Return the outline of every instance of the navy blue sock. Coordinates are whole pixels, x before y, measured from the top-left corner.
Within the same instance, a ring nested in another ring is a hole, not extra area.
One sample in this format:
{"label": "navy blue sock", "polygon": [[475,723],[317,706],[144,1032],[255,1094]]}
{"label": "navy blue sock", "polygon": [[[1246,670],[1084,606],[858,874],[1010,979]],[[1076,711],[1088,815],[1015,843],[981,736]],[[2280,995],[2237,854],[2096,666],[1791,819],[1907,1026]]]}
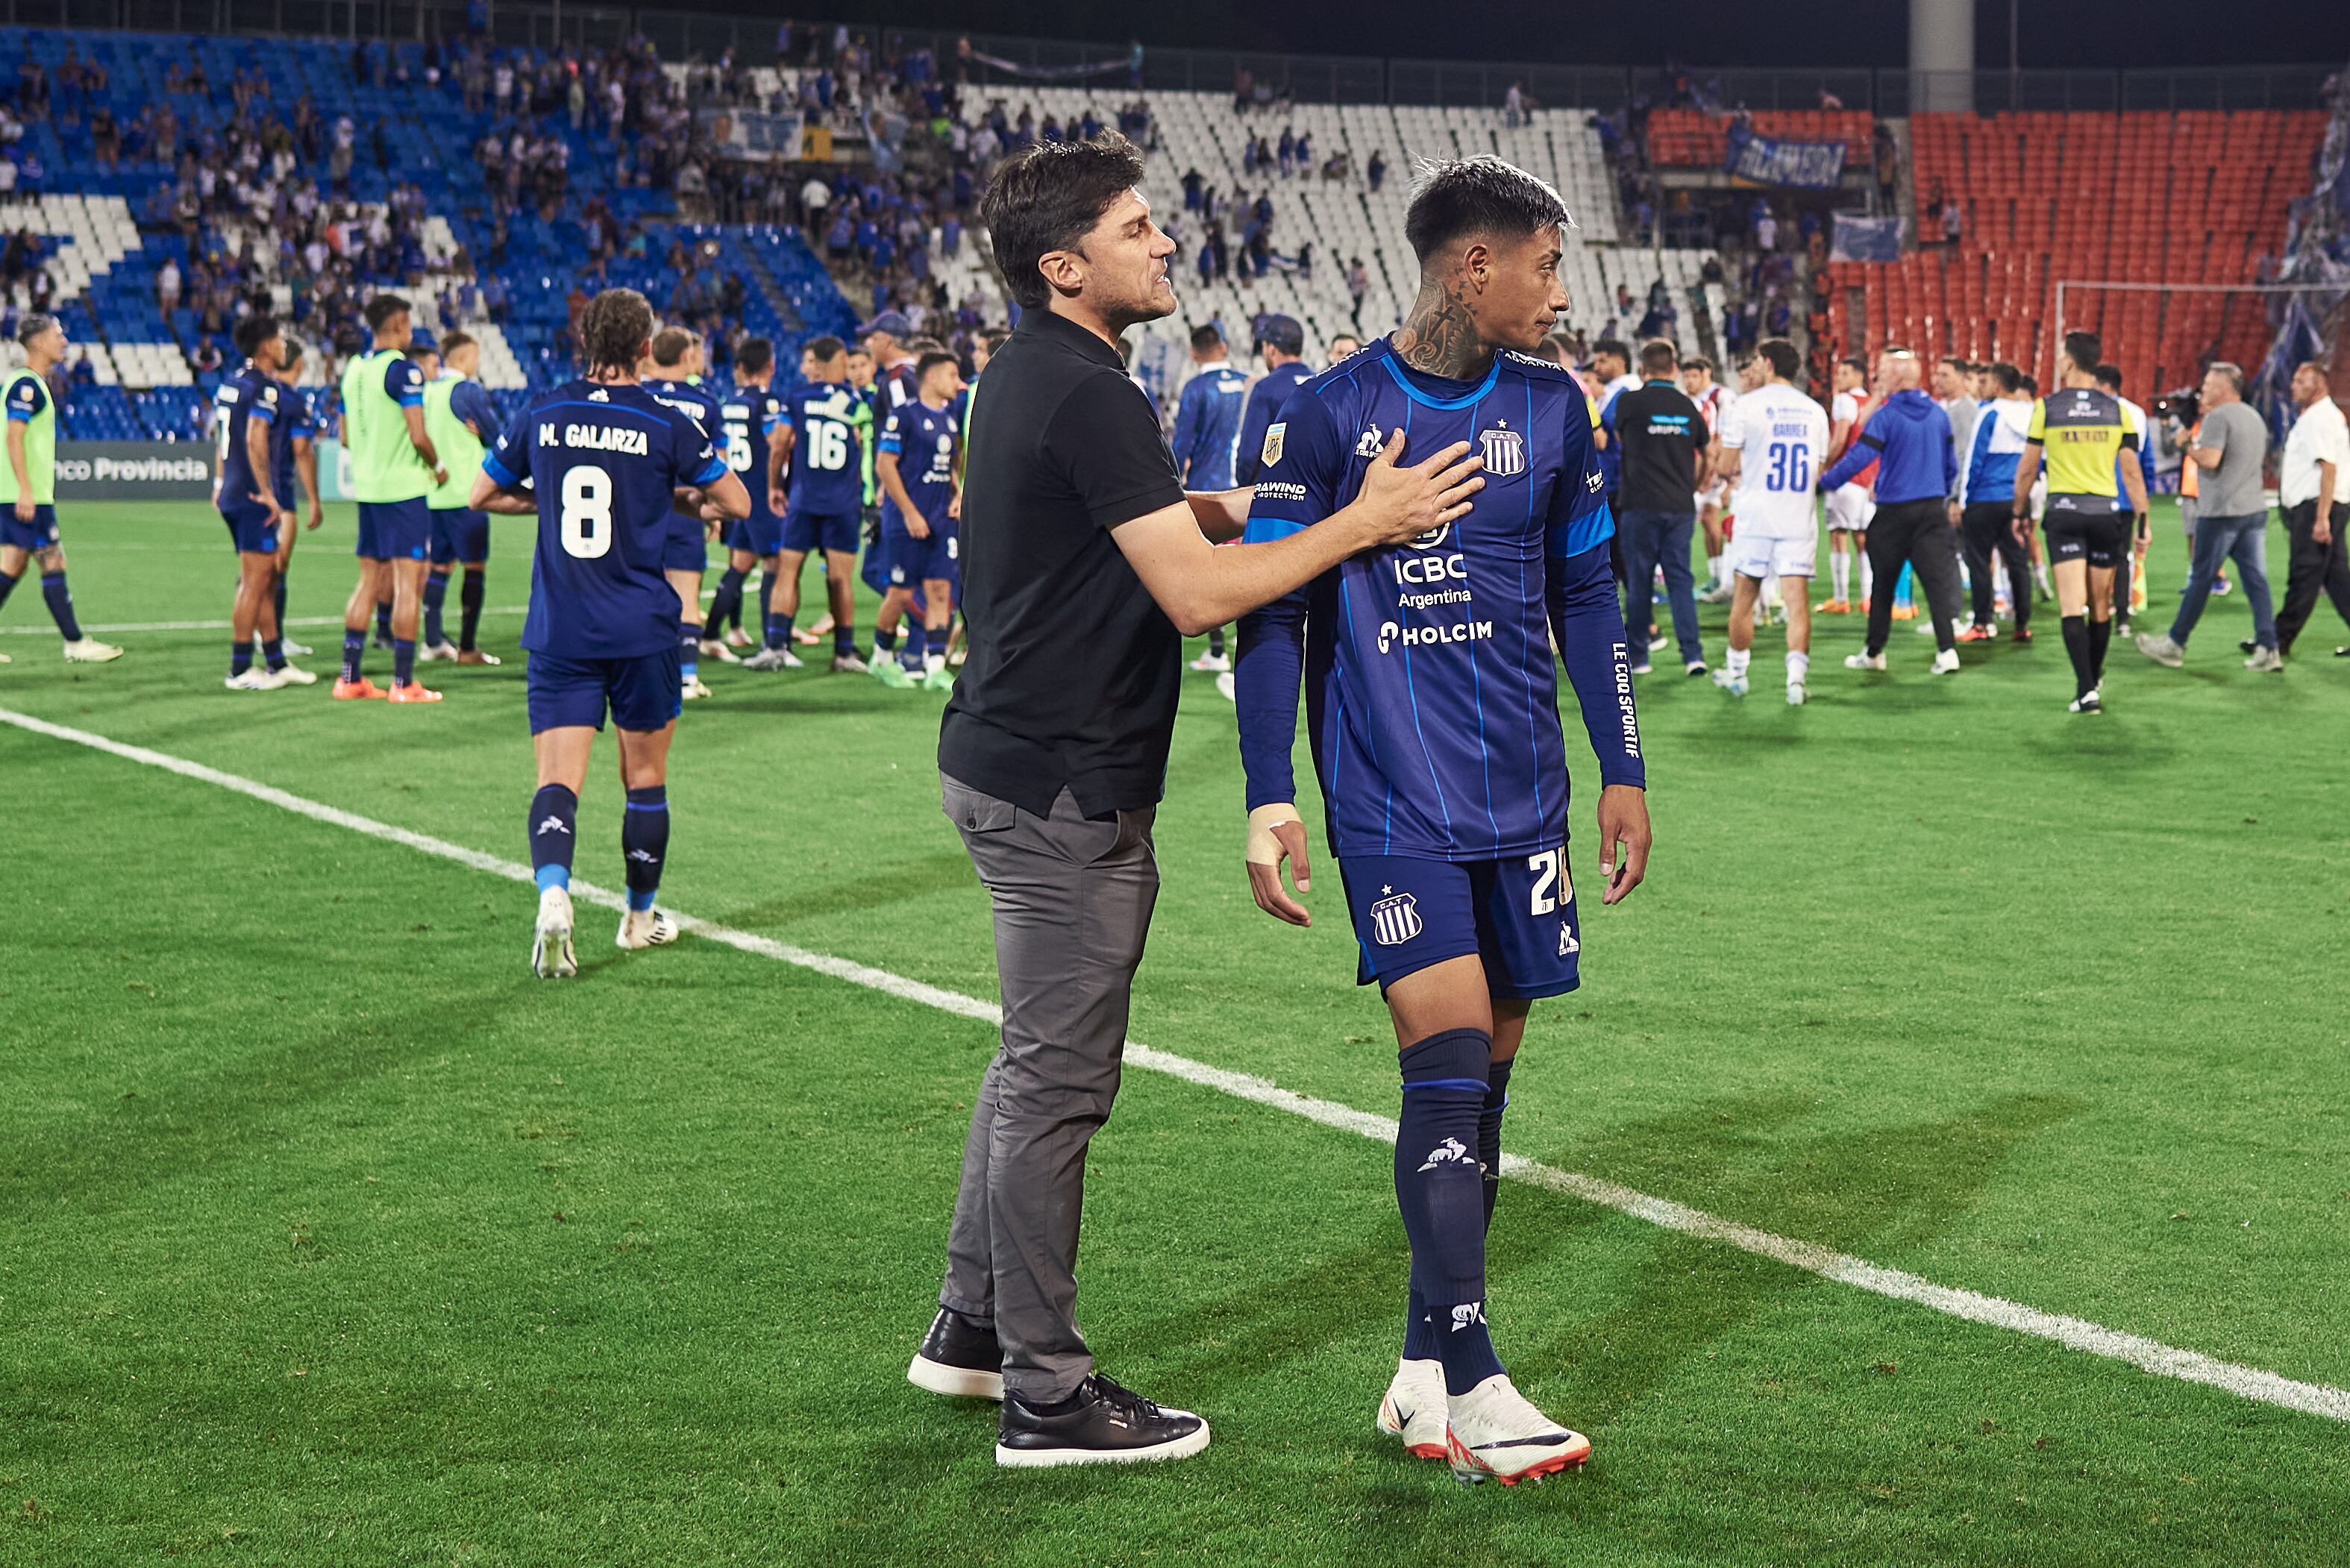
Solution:
{"label": "navy blue sock", "polygon": [[394,670],[393,674],[395,687],[410,684],[413,682],[417,644],[414,640],[394,638],[393,642]]}
{"label": "navy blue sock", "polygon": [[948,652],[951,635],[951,627],[946,625],[927,628],[928,652],[930,656],[943,659]]}
{"label": "navy blue sock", "polygon": [[837,621],[834,629],[835,657],[854,656],[856,651],[854,623],[847,621]]}
{"label": "navy blue sock", "polygon": [[266,667],[273,672],[284,668],[286,659],[281,639],[265,639],[260,645]]}
{"label": "navy blue sock", "polygon": [[381,599],[377,602],[375,628],[377,636],[386,642],[393,640],[391,622],[391,599]]}
{"label": "navy blue sock", "polygon": [[21,579],[22,574],[13,578],[0,574],[0,606],[4,606],[11,593]]}
{"label": "navy blue sock", "polygon": [[681,663],[682,680],[689,680],[696,679],[698,671],[699,644],[702,639],[703,628],[700,623],[681,620]]}
{"label": "navy blue sock", "polygon": [[767,649],[786,649],[791,645],[795,617],[787,614],[772,614],[767,617],[764,642]]}
{"label": "navy blue sock", "polygon": [[704,623],[714,634],[725,626],[730,618],[739,627],[745,573],[730,566],[722,574]]}
{"label": "navy blue sock", "polygon": [[623,842],[628,907],[632,910],[648,910],[652,908],[663,867],[670,834],[670,817],[664,785],[628,790],[623,826]]}
{"label": "navy blue sock", "polygon": [[1484,1247],[1482,1188],[1475,1147],[1489,1082],[1491,1036],[1485,1030],[1461,1029],[1439,1033],[1405,1048],[1399,1055],[1403,1091],[1394,1168],[1399,1208],[1412,1248],[1412,1281],[1430,1310],[1449,1393],[1462,1394],[1502,1369],[1484,1324]]}
{"label": "navy blue sock", "polygon": [[576,842],[577,794],[561,784],[543,785],[533,797],[527,826],[533,866],[538,888],[568,888]]}
{"label": "navy blue sock", "polygon": [[61,570],[54,573],[44,573],[41,580],[44,599],[64,639],[69,641],[81,641],[83,634],[76,618],[65,573]]}
{"label": "navy blue sock", "polygon": [[287,585],[285,574],[281,569],[274,586],[274,600],[277,625],[282,635],[286,628],[287,596]]}
{"label": "navy blue sock", "polygon": [[250,669],[253,660],[254,644],[250,641],[232,641],[231,676],[241,675]]}
{"label": "navy blue sock", "polygon": [[1514,1059],[1492,1060],[1489,1064],[1488,1088],[1479,1120],[1478,1155],[1483,1179],[1483,1210],[1486,1228],[1490,1228],[1496,1203],[1501,1174],[1501,1131],[1503,1114],[1508,1101],[1507,1087]]}
{"label": "navy blue sock", "polygon": [[885,629],[877,626],[874,636],[874,645],[878,654],[893,653],[897,649],[898,634],[895,629]]}
{"label": "navy blue sock", "polygon": [[361,669],[368,640],[368,633],[364,628],[354,630],[345,628],[340,665],[339,680],[348,683],[354,683],[361,679]]}
{"label": "navy blue sock", "polygon": [[446,640],[443,628],[443,608],[449,585],[449,576],[444,573],[428,573],[422,594],[423,619],[423,643],[429,647],[437,647]]}
{"label": "navy blue sock", "polygon": [[763,569],[754,587],[746,593],[746,602],[756,604],[759,612],[762,645],[765,647],[767,633],[773,618],[770,604],[770,597],[774,584],[772,576]]}
{"label": "navy blue sock", "polygon": [[483,613],[485,590],[485,571],[466,570],[461,588],[461,630],[459,643],[461,650],[471,651],[476,649],[478,628]]}

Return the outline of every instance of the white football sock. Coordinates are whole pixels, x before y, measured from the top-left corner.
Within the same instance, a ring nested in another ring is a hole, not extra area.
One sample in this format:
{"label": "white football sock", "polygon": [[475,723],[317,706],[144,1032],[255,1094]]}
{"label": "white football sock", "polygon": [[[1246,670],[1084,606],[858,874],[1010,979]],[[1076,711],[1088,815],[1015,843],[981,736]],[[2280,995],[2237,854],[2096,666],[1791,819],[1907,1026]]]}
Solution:
{"label": "white football sock", "polygon": [[1733,678],[1742,678],[1748,672],[1752,649],[1742,649],[1732,648],[1728,650],[1726,669],[1729,675]]}
{"label": "white football sock", "polygon": [[1707,591],[1711,592],[1719,588],[1722,582],[1722,557],[1720,554],[1707,556],[1707,566],[1708,572]]}
{"label": "white football sock", "polygon": [[1790,684],[1804,683],[1807,678],[1809,657],[1806,651],[1789,650],[1785,655],[1786,677]]}
{"label": "white football sock", "polygon": [[1847,552],[1831,552],[1832,575],[1835,598],[1840,601],[1847,600],[1851,576],[1851,555]]}
{"label": "white football sock", "polygon": [[1874,597],[1874,572],[1866,553],[1858,553],[1861,587],[1861,597],[1865,601]]}

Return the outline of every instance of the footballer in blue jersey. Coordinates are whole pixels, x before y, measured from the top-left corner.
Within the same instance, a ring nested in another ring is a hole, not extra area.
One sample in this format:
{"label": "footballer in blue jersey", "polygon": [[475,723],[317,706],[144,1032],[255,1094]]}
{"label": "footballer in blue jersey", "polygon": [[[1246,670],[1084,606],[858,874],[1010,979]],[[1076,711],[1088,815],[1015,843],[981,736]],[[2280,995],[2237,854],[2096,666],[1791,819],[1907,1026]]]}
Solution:
{"label": "footballer in blue jersey", "polygon": [[[678,510],[670,518],[671,532],[663,558],[664,572],[675,589],[680,607],[678,630],[681,656],[681,690],[685,700],[707,697],[711,691],[698,678],[700,650],[704,639],[704,615],[700,587],[707,565],[707,543],[720,536],[717,529],[701,518]],[[702,381],[704,356],[702,336],[688,328],[670,327],[656,331],[648,360],[639,368],[642,386],[653,396],[687,415],[707,433],[717,429],[718,400],[714,389]]]}
{"label": "footballer in blue jersey", "polygon": [[1432,168],[1412,201],[1406,227],[1422,270],[1420,293],[1403,327],[1292,391],[1265,439],[1246,539],[1274,540],[1315,524],[1353,501],[1387,431],[1403,431],[1409,443],[1474,441],[1486,481],[1462,517],[1406,544],[1357,556],[1241,621],[1236,696],[1250,812],[1249,874],[1259,906],[1296,925],[1309,919],[1279,878],[1284,857],[1303,868],[1306,843],[1289,760],[1301,680],[1327,826],[1359,944],[1358,980],[1380,984],[1397,1029],[1403,1092],[1395,1169],[1412,1258],[1403,1353],[1379,1419],[1413,1454],[1445,1455],[1461,1479],[1515,1481],[1582,1463],[1590,1446],[1516,1394],[1486,1330],[1484,1241],[1499,1172],[1501,1112],[1531,1001],[1575,987],[1582,933],[1567,855],[1568,778],[1551,648],[1565,664],[1599,767],[1602,902],[1620,900],[1642,877],[1649,836],[1625,630],[1609,566],[1610,516],[1587,399],[1568,371],[1532,353],[1569,303],[1557,272],[1566,211],[1550,186],[1487,155]]}
{"label": "footballer in blue jersey", "polygon": [[322,499],[318,484],[316,445],[317,431],[317,413],[310,393],[296,384],[307,352],[300,338],[283,333],[283,365],[279,373],[281,417],[271,424],[272,479],[275,493],[289,504],[298,491],[303,502],[301,527],[280,527],[273,593],[283,649],[290,659],[308,655],[314,650],[286,633],[287,575],[297,533],[316,531],[323,523]]}
{"label": "footballer in blue jersey", "polygon": [[[714,593],[705,627],[705,651],[712,657],[731,659],[730,646],[746,646],[751,640],[741,632],[745,578],[755,564],[773,580],[781,543],[781,519],[772,507],[769,483],[771,436],[780,417],[780,403],[771,383],[775,370],[773,345],[766,337],[752,337],[737,345],[734,355],[735,386],[720,400],[719,412],[723,448],[731,470],[743,479],[751,498],[751,514],[730,529],[728,565]],[[764,581],[756,602],[764,606],[766,597]]]}
{"label": "footballer in blue jersey", "polygon": [[770,505],[783,519],[777,570],[770,575],[767,648],[746,663],[746,669],[792,669],[801,662],[791,649],[793,625],[799,609],[801,570],[809,553],[821,551],[824,560],[835,649],[831,668],[837,672],[865,672],[868,667],[855,652],[854,595],[864,500],[864,430],[871,428],[870,404],[848,380],[848,351],[838,338],[827,337],[808,344],[803,358],[810,378],[780,399],[770,452],[771,472],[789,472],[788,483],[771,487]]}
{"label": "footballer in blue jersey", "polygon": [[616,941],[624,950],[671,941],[678,928],[653,906],[667,850],[666,759],[681,704],[677,593],[663,567],[674,511],[716,522],[744,516],[749,497],[701,423],[637,382],[636,368],[650,351],[651,309],[635,290],[608,288],[590,299],[578,329],[588,374],[533,398],[486,453],[468,499],[476,509],[537,518],[531,597],[521,644],[529,654],[525,693],[539,781],[526,823],[540,898],[532,963],[542,978],[576,974],[570,886],[578,803],[594,736],[609,712],[619,734],[620,773],[627,794],[622,836],[628,905]]}
{"label": "footballer in blue jersey", "polygon": [[[889,686],[911,686],[916,677],[936,689],[950,689],[953,681],[946,664],[958,551],[960,428],[954,404],[962,384],[955,357],[935,351],[923,354],[916,364],[916,397],[889,413],[877,441],[877,476],[883,494],[879,540],[888,587],[876,623],[874,672]],[[908,630],[902,659],[895,647],[899,621],[919,601],[920,622]]]}
{"label": "footballer in blue jersey", "polygon": [[1235,462],[1242,438],[1242,417],[1250,401],[1248,376],[1231,363],[1223,337],[1217,327],[1209,324],[1194,329],[1190,341],[1196,371],[1184,384],[1179,398],[1170,447],[1180,476],[1189,490],[1222,492],[1236,483]]}
{"label": "footballer in blue jersey", "polygon": [[[296,526],[288,491],[278,488],[276,452],[289,449],[293,415],[276,375],[285,368],[285,345],[275,318],[255,314],[237,325],[234,339],[246,358],[214,391],[214,421],[220,476],[215,501],[239,557],[239,576],[233,605],[231,664],[225,685],[234,691],[269,691],[314,682],[317,677],[289,664],[283,646],[276,587],[280,543]],[[254,668],[256,639],[263,653],[264,668]]]}

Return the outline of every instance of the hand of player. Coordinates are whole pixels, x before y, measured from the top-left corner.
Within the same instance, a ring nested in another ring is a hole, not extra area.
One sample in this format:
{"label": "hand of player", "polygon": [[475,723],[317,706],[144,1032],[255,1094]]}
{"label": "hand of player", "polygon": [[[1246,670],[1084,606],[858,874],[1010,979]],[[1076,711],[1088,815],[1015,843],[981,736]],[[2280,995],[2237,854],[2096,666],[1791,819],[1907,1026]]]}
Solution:
{"label": "hand of player", "polygon": [[443,467],[436,465],[432,472],[436,487],[446,486],[449,478],[447,470]]}
{"label": "hand of player", "polygon": [[951,520],[961,521],[962,493],[958,487],[951,496],[948,507],[948,515]]}
{"label": "hand of player", "polygon": [[1264,806],[1253,813],[1246,859],[1253,897],[1262,910],[1287,923],[1306,928],[1312,924],[1309,911],[1287,893],[1282,882],[1282,862],[1288,861],[1298,894],[1310,892],[1311,882],[1305,828],[1291,805]]}
{"label": "hand of player", "polygon": [[321,526],[323,520],[323,513],[320,502],[314,498],[309,504],[309,514],[305,527],[306,531],[313,531]]}
{"label": "hand of player", "polygon": [[1959,503],[1952,501],[1947,504],[1946,509],[1949,524],[1954,527],[1960,526],[1962,508]]}
{"label": "hand of player", "polygon": [[2312,534],[2313,542],[2320,545],[2330,545],[2333,538],[2333,532],[2329,517],[2321,513],[2314,520]]}
{"label": "hand of player", "polygon": [[273,493],[265,491],[249,492],[249,500],[268,511],[274,515],[281,514],[283,509],[277,504]]}
{"label": "hand of player", "polygon": [[36,504],[28,493],[20,493],[14,505],[15,514],[19,522],[29,523],[33,520],[36,511]]}
{"label": "hand of player", "polygon": [[919,511],[910,510],[903,514],[903,522],[910,537],[918,540],[926,540],[931,537],[931,530],[925,517]]}
{"label": "hand of player", "polygon": [[2017,541],[2028,550],[2031,543],[2031,521],[2028,513],[2019,513],[2012,516],[2011,530]]}
{"label": "hand of player", "polygon": [[1346,510],[1358,514],[1357,524],[1365,534],[1362,548],[1405,543],[1459,519],[1471,509],[1474,494],[1484,486],[1482,457],[1470,457],[1471,443],[1455,442],[1409,469],[1399,463],[1405,446],[1405,433],[1399,428],[1367,468],[1356,503]]}
{"label": "hand of player", "polygon": [[785,515],[787,508],[787,493],[785,488],[778,486],[770,486],[768,499],[771,511],[780,519]]}
{"label": "hand of player", "polygon": [[1621,901],[1642,882],[1653,837],[1642,787],[1619,784],[1604,786],[1597,809],[1597,823],[1601,836],[1600,873],[1604,883],[1602,905],[1612,905]]}

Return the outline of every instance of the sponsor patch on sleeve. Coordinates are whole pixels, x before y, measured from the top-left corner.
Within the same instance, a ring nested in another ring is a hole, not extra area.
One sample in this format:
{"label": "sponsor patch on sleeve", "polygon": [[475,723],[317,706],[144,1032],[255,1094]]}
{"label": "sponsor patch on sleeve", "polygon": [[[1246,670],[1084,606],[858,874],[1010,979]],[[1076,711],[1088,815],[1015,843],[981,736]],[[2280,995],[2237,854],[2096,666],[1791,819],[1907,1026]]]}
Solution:
{"label": "sponsor patch on sleeve", "polygon": [[1276,421],[1267,429],[1261,452],[1261,464],[1268,469],[1280,462],[1283,453],[1285,421]]}

